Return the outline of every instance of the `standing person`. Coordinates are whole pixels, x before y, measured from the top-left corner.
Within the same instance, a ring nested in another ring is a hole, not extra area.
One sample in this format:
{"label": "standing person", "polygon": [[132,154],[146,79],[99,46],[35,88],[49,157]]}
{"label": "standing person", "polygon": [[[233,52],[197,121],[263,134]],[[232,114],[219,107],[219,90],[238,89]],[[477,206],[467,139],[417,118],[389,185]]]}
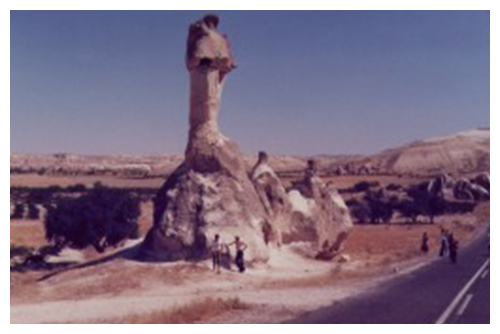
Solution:
{"label": "standing person", "polygon": [[458,241],[454,238],[453,234],[450,233],[448,237],[449,255],[450,261],[454,264],[455,264],[457,260],[458,250]]}
{"label": "standing person", "polygon": [[439,256],[442,257],[446,255],[448,251],[448,235],[447,231],[443,228],[441,226],[440,245],[440,249]]}
{"label": "standing person", "polygon": [[228,245],[235,245],[236,250],[236,254],[235,263],[238,268],[239,272],[242,273],[245,271],[244,255],[244,251],[247,249],[247,245],[242,241],[240,240],[239,236],[235,236],[235,241]]}
{"label": "standing person", "polygon": [[423,234],[422,239],[421,250],[423,253],[427,253],[429,250],[429,246],[428,244],[429,238],[426,230]]}
{"label": "standing person", "polygon": [[213,266],[213,270],[217,272],[218,274],[220,273],[221,257],[222,249],[222,245],[220,241],[220,238],[218,234],[216,234],[212,243],[211,248],[212,262]]}

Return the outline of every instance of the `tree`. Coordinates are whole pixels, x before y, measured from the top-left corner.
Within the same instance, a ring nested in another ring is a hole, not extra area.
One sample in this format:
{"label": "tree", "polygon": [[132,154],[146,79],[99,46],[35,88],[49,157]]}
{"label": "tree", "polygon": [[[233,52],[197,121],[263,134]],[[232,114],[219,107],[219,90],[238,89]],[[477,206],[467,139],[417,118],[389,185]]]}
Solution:
{"label": "tree", "polygon": [[49,207],[45,221],[45,227],[46,239],[61,248],[67,246],[80,249],[92,246],[99,252],[103,252],[108,247],[112,246],[116,247],[120,242],[128,238],[138,238],[138,226],[137,221],[140,214],[139,199],[127,192],[115,189],[107,188],[101,185],[96,185],[91,191],[77,198],[67,197],[59,199],[57,206]]}
{"label": "tree", "polygon": [[371,191],[367,192],[363,198],[367,204],[369,209],[370,215],[370,220],[372,224],[377,224],[382,222],[387,223],[391,220],[394,212],[394,205],[395,199],[391,197],[387,197],[384,191],[381,189],[377,191]]}
{"label": "tree", "polygon": [[405,199],[400,202],[397,207],[398,211],[400,212],[402,216],[410,220],[411,222],[416,223],[418,218],[418,216],[422,214],[422,212],[421,208],[417,205],[416,204],[414,200],[410,199]]}
{"label": "tree", "polygon": [[409,189],[408,194],[411,198],[413,202],[415,207],[418,208],[419,212],[429,218],[430,223],[434,223],[434,218],[445,213],[446,211],[447,202],[439,195],[432,192],[427,191],[422,185],[418,185]]}
{"label": "tree", "polygon": [[346,206],[347,205],[351,214],[355,219],[357,223],[363,223],[367,222],[370,218],[370,211],[367,204],[361,201],[359,201],[355,199],[351,199],[347,201],[346,202]]}

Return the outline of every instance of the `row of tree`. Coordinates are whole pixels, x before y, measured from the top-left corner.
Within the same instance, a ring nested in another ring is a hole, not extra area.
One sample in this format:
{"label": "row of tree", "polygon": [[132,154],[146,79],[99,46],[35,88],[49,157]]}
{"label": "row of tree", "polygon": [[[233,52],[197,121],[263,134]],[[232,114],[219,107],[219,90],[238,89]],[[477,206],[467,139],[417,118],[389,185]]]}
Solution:
{"label": "row of tree", "polygon": [[11,219],[40,219],[40,205],[46,210],[44,223],[46,239],[59,249],[66,247],[81,249],[92,246],[99,252],[103,252],[106,248],[116,246],[124,240],[138,238],[138,219],[140,215],[140,203],[153,197],[155,193],[154,189],[146,188],[110,188],[96,182],[92,187],[76,185],[63,188],[57,186],[42,188],[11,187],[11,197],[15,203],[11,215]]}
{"label": "row of tree", "polygon": [[[36,220],[40,219],[40,207],[46,208],[57,205],[62,199],[69,197],[78,197],[90,193],[96,188],[104,188],[103,184],[97,181],[93,186],[89,187],[82,184],[77,184],[64,187],[57,186],[41,187],[10,187],[10,195],[13,206],[10,219],[32,219]],[[154,197],[156,190],[152,188],[112,188],[118,192],[129,193],[140,198],[141,202],[150,200]]]}
{"label": "row of tree", "polygon": [[78,197],[61,197],[56,205],[49,206],[45,220],[45,227],[46,239],[60,249],[67,247],[82,249],[92,245],[98,252],[102,252],[108,247],[114,247],[124,240],[138,238],[138,219],[140,215],[140,197],[133,193],[97,185],[91,190]]}
{"label": "row of tree", "polygon": [[355,199],[351,199],[346,202],[354,219],[359,223],[369,223],[373,224],[388,223],[392,220],[395,214],[398,213],[412,223],[416,223],[420,217],[426,217],[430,223],[434,223],[435,217],[448,213],[464,213],[473,211],[476,203],[465,201],[447,201],[439,195],[429,192],[423,184],[419,184],[411,187],[406,190],[405,196],[391,195],[383,189],[374,190],[368,189],[363,196],[361,200]]}

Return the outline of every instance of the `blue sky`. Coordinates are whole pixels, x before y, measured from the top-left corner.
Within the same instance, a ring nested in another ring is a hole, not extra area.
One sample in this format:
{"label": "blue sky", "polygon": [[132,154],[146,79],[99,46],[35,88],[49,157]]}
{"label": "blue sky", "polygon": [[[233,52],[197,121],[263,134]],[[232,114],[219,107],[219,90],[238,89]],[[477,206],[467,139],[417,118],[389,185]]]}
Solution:
{"label": "blue sky", "polygon": [[[238,142],[243,151],[252,152],[264,149],[275,154],[325,154],[370,153],[425,137],[441,135],[490,124],[490,18],[489,11],[217,11],[221,19],[220,29],[229,35],[239,67],[229,76],[224,93],[220,119],[222,131]],[[208,12],[194,11],[11,11],[11,152],[40,153],[67,152],[90,154],[117,154],[182,153],[186,145],[188,118],[188,78],[184,63],[185,41],[189,24]]]}

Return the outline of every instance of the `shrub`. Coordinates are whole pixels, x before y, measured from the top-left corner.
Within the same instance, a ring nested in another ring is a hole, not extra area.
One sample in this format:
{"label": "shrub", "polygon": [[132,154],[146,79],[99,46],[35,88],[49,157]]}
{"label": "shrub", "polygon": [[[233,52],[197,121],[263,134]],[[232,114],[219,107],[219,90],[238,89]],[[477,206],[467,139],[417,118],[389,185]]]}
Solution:
{"label": "shrub", "polygon": [[32,248],[24,246],[14,245],[11,244],[10,247],[10,258],[19,257],[17,256],[25,257],[32,254],[33,250]]}
{"label": "shrub", "polygon": [[421,185],[417,185],[408,190],[408,194],[411,198],[415,207],[418,208],[419,212],[429,218],[430,223],[434,223],[434,218],[445,213],[447,208],[447,202],[442,197],[438,195],[428,191]]}
{"label": "shrub", "polygon": [[125,239],[138,237],[138,226],[137,222],[140,212],[139,199],[127,192],[96,185],[91,191],[78,198],[61,198],[56,206],[49,207],[45,221],[45,231],[47,240],[59,247],[69,246],[80,249],[92,246],[99,252],[103,252],[107,247],[116,246]]}

